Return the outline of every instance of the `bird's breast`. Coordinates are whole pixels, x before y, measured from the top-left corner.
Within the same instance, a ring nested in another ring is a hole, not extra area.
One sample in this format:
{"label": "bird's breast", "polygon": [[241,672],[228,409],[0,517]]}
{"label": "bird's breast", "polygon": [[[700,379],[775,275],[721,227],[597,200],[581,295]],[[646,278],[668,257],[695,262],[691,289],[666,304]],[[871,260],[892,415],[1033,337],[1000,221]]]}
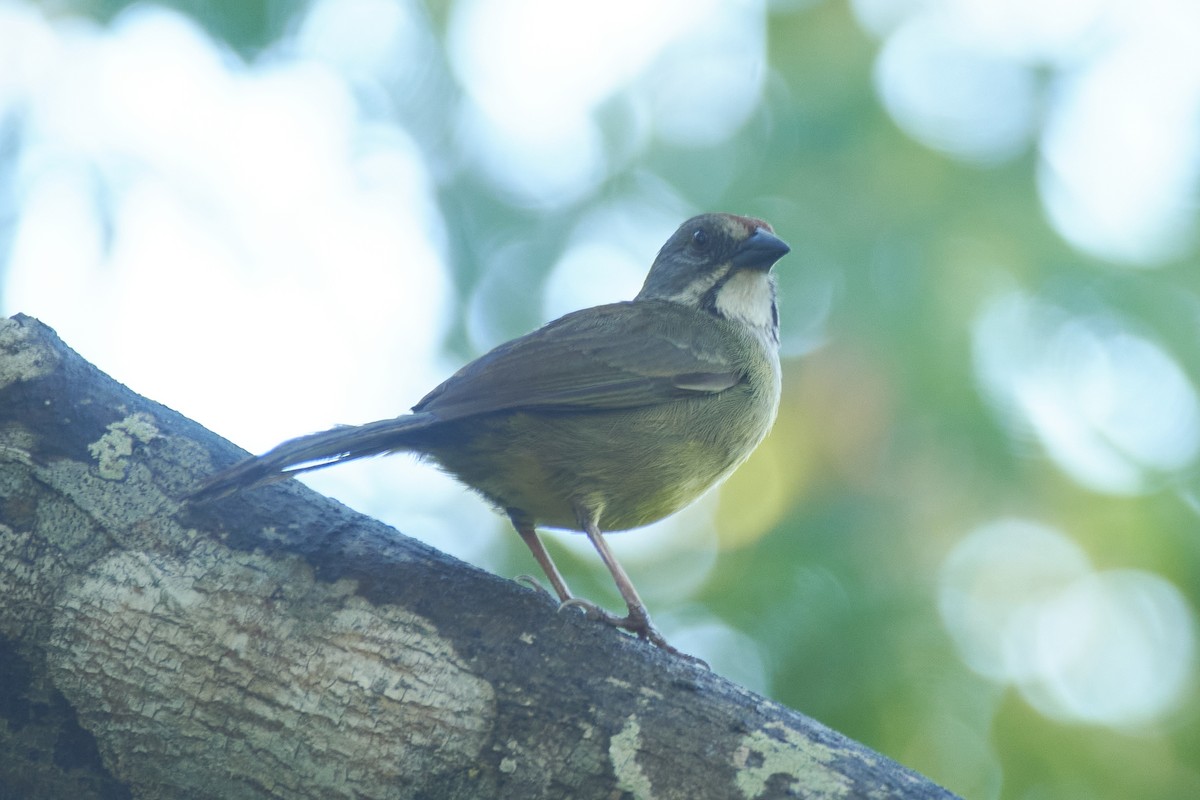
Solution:
{"label": "bird's breast", "polygon": [[744,461],[767,433],[774,419],[779,389],[768,380],[740,384],[728,390],[643,408],[594,412],[545,413],[522,411],[460,421],[454,446],[429,450],[431,455],[449,472],[471,486],[503,510],[520,509],[542,526],[578,529],[575,507],[580,502],[599,511],[602,530],[624,530],[650,524],[690,504]]}

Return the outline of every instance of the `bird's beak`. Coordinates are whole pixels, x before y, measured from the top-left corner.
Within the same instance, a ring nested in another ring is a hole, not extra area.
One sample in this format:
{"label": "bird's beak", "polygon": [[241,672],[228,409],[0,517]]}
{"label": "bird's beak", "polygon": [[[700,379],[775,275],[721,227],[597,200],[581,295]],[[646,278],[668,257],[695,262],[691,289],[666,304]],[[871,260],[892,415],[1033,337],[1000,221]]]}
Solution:
{"label": "bird's beak", "polygon": [[757,269],[765,272],[771,268],[775,262],[790,251],[790,247],[782,240],[764,228],[758,227],[755,232],[740,244],[734,253],[731,263],[733,269]]}

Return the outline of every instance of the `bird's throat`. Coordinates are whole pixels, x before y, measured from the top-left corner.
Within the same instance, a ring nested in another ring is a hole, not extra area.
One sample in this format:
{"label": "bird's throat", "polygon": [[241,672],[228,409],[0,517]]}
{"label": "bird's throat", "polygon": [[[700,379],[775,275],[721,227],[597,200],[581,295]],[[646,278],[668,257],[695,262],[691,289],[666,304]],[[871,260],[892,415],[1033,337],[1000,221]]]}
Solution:
{"label": "bird's throat", "polygon": [[775,285],[769,273],[753,270],[739,270],[724,281],[717,290],[714,307],[720,315],[732,321],[740,322],[767,335],[777,341],[778,320],[775,302]]}

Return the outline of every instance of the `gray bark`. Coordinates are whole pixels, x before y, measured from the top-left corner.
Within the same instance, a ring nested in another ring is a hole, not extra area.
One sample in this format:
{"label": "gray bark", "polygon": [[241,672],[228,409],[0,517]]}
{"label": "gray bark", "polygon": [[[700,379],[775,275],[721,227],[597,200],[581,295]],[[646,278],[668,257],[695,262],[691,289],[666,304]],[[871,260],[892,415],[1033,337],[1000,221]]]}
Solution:
{"label": "gray bark", "polygon": [[81,359],[40,322],[21,315],[0,322],[0,798],[688,798],[952,798],[922,777],[798,714],[576,613],[557,613],[546,597],[463,564],[290,481],[196,509],[177,499],[202,476],[243,456],[240,450],[178,414],[131,392]]}

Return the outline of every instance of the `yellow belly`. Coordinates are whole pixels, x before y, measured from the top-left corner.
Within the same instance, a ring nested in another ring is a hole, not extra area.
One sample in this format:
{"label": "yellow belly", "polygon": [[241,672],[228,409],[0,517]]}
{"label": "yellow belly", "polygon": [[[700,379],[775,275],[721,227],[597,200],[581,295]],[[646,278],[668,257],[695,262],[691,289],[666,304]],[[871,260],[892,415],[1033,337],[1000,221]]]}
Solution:
{"label": "yellow belly", "polygon": [[429,448],[430,455],[445,469],[504,510],[519,510],[539,525],[579,530],[577,506],[597,514],[601,529],[614,531],[639,527],[663,518],[691,503],[737,467],[764,437],[774,419],[775,397],[751,397],[733,390],[718,397],[709,396],[630,411],[580,412],[552,414],[521,412],[465,421],[454,446]]}

